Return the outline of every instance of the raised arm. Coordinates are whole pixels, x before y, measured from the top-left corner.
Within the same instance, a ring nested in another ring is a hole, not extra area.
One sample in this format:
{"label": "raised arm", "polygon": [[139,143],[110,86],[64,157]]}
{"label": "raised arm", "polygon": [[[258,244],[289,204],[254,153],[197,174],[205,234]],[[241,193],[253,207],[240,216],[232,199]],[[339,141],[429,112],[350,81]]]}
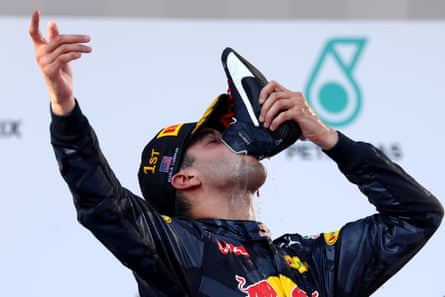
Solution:
{"label": "raised arm", "polygon": [[340,230],[340,237],[335,247],[336,266],[334,279],[338,296],[368,296],[399,270],[419,251],[438,228],[443,217],[443,209],[438,199],[417,182],[399,166],[391,161],[380,151],[371,145],[366,143],[353,141],[340,134],[340,141],[334,148],[327,152],[331,158],[336,161],[340,169],[350,181],[358,186],[376,208],[379,213],[346,225]]}
{"label": "raised arm", "polygon": [[320,288],[326,295],[334,290],[334,296],[368,296],[393,275],[419,251],[438,228],[443,216],[443,208],[437,198],[427,191],[401,168],[371,144],[354,141],[323,124],[317,115],[313,112],[302,94],[288,90],[276,82],[271,81],[260,93],[260,101],[263,105],[260,120],[273,131],[286,120],[294,120],[298,123],[303,133],[303,138],[313,142],[325,151],[338,165],[343,174],[364,193],[377,210],[377,214],[346,224],[340,231],[336,243],[326,244],[322,237],[312,243],[313,253],[308,260],[325,264],[328,269],[319,271],[316,277],[322,279],[321,283],[325,284],[324,288]]}

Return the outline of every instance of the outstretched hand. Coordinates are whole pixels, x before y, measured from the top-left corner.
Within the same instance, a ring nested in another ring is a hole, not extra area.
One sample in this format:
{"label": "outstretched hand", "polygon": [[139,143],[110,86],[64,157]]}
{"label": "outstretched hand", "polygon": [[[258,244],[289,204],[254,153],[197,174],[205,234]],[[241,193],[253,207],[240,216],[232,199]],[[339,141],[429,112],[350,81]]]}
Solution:
{"label": "outstretched hand", "polygon": [[292,120],[298,123],[302,131],[302,138],[310,141],[316,144],[326,150],[331,148],[338,142],[338,136],[337,132],[323,123],[310,107],[303,94],[299,92],[294,92],[287,89],[275,81],[271,81],[263,88],[260,94],[260,104],[262,104],[262,108],[260,116],[260,120],[265,127],[273,131],[279,127],[283,123],[288,120]]}
{"label": "outstretched hand", "polygon": [[40,22],[40,14],[38,10],[35,10],[32,16],[32,20],[29,29],[29,33],[32,39],[35,51],[36,59],[43,75],[49,91],[52,109],[55,114],[61,115],[65,115],[72,111],[75,105],[73,92],[72,73],[70,62],[80,58],[83,53],[90,53],[92,48],[83,44],[90,41],[90,37],[86,35],[74,34],[60,34],[57,25],[53,22],[49,22],[47,31],[48,39],[45,39],[39,28]]}

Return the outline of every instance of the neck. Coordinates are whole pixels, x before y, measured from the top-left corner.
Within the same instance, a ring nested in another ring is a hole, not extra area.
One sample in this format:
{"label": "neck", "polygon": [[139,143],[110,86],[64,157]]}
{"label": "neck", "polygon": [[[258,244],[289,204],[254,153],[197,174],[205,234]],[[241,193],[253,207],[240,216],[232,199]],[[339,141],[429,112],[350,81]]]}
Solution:
{"label": "neck", "polygon": [[192,219],[217,219],[240,220],[255,220],[253,201],[253,194],[240,194],[236,195],[232,193],[228,195],[227,194],[219,197],[215,196],[209,196],[205,197],[198,202],[193,204],[191,215]]}

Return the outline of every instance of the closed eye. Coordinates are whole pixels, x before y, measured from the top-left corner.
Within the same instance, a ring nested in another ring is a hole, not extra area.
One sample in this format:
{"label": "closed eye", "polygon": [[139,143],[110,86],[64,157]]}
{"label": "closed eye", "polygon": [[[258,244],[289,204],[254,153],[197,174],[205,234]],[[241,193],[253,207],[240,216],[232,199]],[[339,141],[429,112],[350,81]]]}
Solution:
{"label": "closed eye", "polygon": [[199,142],[210,143],[221,143],[221,137],[220,133],[212,129],[203,129],[199,135],[197,135],[197,138]]}
{"label": "closed eye", "polygon": [[221,143],[221,138],[215,135],[209,135],[208,138],[209,139],[208,142],[211,143]]}

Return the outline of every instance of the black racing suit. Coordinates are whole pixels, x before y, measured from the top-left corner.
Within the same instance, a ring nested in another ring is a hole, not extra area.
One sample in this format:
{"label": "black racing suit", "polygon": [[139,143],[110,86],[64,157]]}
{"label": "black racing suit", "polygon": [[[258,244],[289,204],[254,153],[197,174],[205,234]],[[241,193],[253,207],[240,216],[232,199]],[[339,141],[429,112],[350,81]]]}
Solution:
{"label": "black racing suit", "polygon": [[347,178],[359,187],[377,209],[378,213],[344,225],[339,231],[308,238],[297,234],[286,234],[272,241],[266,227],[260,222],[212,219],[206,220],[191,220],[186,218],[161,216],[143,199],[133,194],[119,183],[102,154],[95,135],[86,118],[77,106],[69,116],[52,116],[51,139],[61,172],[73,195],[80,223],[90,230],[123,264],[133,271],[142,297],[151,296],[204,296],[219,297],[252,296],[267,297],[271,296],[326,297],[368,296],[373,292],[413,257],[437,229],[443,216],[443,209],[438,200],[372,145],[354,141],[341,134],[337,145],[326,153],[334,160]]}

